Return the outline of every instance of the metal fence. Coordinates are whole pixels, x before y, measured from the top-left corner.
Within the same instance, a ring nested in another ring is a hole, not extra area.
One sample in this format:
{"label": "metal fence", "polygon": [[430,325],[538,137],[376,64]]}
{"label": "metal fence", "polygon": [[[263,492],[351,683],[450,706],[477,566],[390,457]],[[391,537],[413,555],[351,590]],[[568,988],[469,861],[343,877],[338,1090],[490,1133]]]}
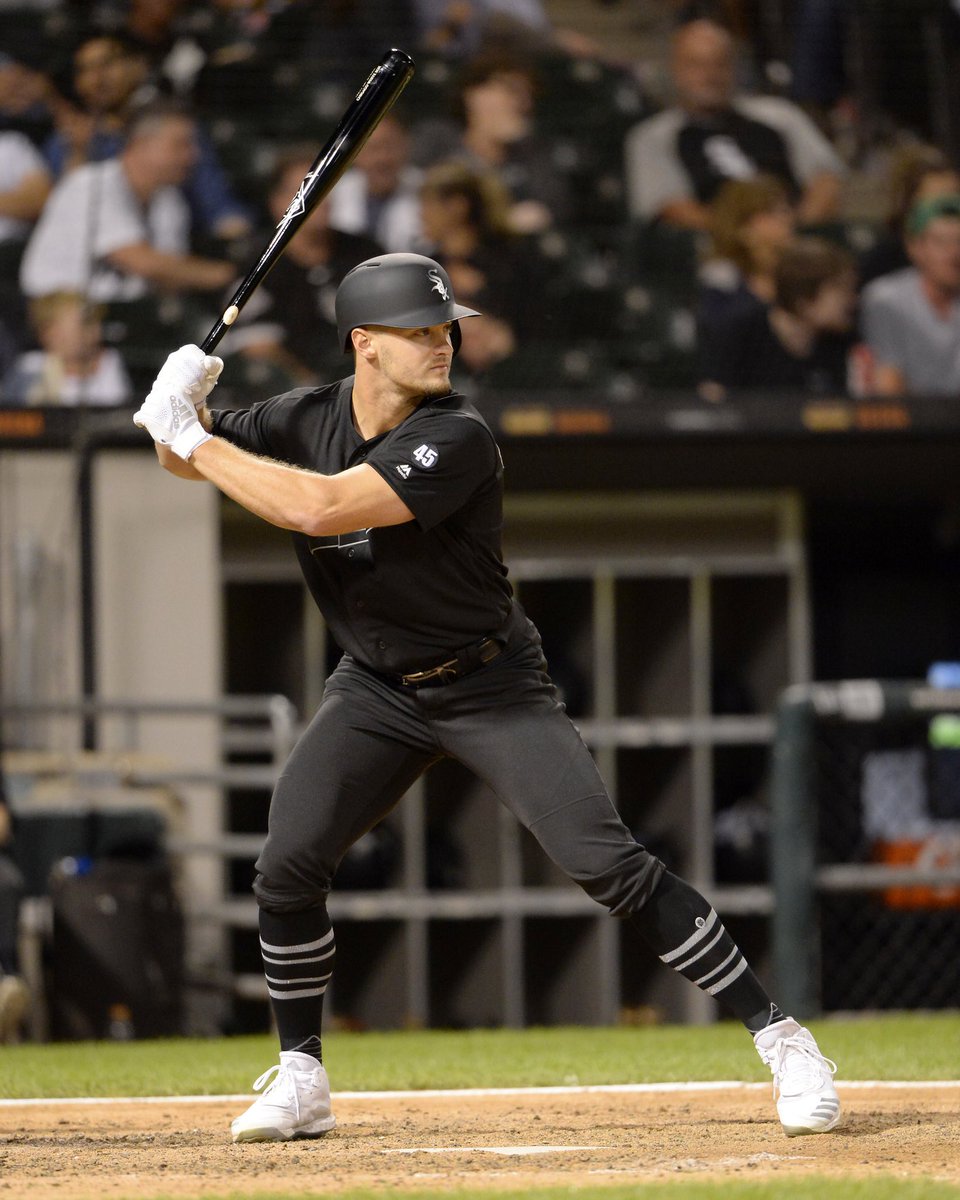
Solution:
{"label": "metal fence", "polygon": [[960,690],[932,688],[923,683],[866,680],[788,688],[780,706],[773,764],[771,863],[775,900],[773,928],[774,958],[780,994],[795,1014],[807,1016],[820,1011],[960,1007]]}

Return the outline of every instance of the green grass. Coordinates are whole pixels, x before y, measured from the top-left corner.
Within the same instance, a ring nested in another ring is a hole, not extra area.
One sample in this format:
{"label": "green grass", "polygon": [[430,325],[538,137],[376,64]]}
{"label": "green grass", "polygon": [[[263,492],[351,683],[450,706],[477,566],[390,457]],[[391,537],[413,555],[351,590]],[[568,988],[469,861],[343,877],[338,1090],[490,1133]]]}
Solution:
{"label": "green grass", "polygon": [[[923,1180],[906,1181],[878,1179],[842,1180],[820,1176],[811,1176],[801,1179],[782,1178],[771,1181],[737,1181],[728,1177],[722,1182],[676,1178],[665,1182],[607,1186],[531,1189],[519,1191],[443,1190],[443,1200],[824,1200],[825,1196],[832,1200],[956,1200],[960,1195],[960,1187]],[[294,1200],[289,1192],[238,1192],[217,1198],[221,1200]],[[381,1190],[362,1189],[336,1193],[337,1200],[384,1200],[386,1193]],[[399,1193],[403,1200],[437,1200],[441,1193],[435,1191],[409,1191],[405,1189]],[[297,1190],[296,1200],[328,1200],[331,1194]]]}
{"label": "green grass", "polygon": [[[332,1033],[325,1038],[324,1055],[335,1091],[585,1084],[728,1079],[761,1080],[769,1078],[740,1025],[724,1023],[708,1027],[564,1028],[454,1032]],[[28,1044],[0,1049],[0,1094],[3,1098],[248,1093],[253,1079],[276,1059],[276,1043],[270,1036],[209,1040],[200,1039],[126,1043]],[[812,1022],[822,1050],[840,1063],[839,1079],[950,1079],[959,1077],[960,1013],[940,1013]]]}

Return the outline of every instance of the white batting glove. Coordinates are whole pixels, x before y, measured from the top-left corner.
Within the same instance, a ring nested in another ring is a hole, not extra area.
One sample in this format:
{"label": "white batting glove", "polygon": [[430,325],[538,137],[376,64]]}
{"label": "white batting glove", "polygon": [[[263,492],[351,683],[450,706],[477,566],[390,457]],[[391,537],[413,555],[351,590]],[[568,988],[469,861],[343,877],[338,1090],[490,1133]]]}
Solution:
{"label": "white batting glove", "polygon": [[211,437],[199,421],[197,411],[216,384],[224,365],[221,359],[203,354],[198,346],[187,345],[169,355],[150,392],[133,419],[135,424],[146,429],[157,443],[168,446],[184,460],[189,460],[196,448]]}
{"label": "white batting glove", "polygon": [[172,390],[161,387],[158,381],[132,419],[136,425],[147,430],[156,443],[169,446],[181,458],[188,461],[198,446],[211,439],[211,435],[204,428],[199,419],[196,409],[189,399]]}
{"label": "white batting glove", "polygon": [[189,401],[198,409],[216,385],[224,366],[223,360],[217,357],[205,355],[198,346],[191,344],[180,347],[168,356],[155,381],[154,388],[162,383],[165,390],[174,391]]}

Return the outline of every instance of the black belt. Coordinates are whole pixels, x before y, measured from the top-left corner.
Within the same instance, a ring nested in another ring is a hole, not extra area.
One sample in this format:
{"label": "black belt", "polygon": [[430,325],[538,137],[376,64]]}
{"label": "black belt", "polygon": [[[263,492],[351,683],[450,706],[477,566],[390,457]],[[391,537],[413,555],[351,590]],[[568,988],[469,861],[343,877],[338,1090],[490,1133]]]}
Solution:
{"label": "black belt", "polygon": [[472,673],[492,661],[502,653],[504,646],[493,637],[487,637],[456,652],[454,657],[432,668],[400,675],[397,677],[401,685],[409,687],[433,687],[445,685]]}

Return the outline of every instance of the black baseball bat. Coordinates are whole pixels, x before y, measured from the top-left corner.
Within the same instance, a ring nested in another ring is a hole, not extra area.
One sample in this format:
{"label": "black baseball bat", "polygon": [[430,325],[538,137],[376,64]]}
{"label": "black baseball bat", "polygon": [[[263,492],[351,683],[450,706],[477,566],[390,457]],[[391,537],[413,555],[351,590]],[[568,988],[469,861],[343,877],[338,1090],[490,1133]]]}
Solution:
{"label": "black baseball bat", "polygon": [[236,320],[245,303],[276,263],[289,242],[316,206],[331,190],[353,160],[371,133],[399,96],[412,77],[415,69],[412,58],[401,50],[391,49],[371,73],[345,112],[334,132],[311,166],[259,260],[242,281],[224,312],[199,347],[207,354],[213,353],[227,330]]}

